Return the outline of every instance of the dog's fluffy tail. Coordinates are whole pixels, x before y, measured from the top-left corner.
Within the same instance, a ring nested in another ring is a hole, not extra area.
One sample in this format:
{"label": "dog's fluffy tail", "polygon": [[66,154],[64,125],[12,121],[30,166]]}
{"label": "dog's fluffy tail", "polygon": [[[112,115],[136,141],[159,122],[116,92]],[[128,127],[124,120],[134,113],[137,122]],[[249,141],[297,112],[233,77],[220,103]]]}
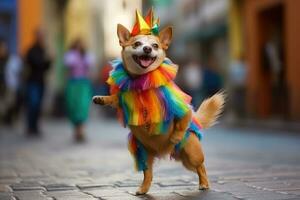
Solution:
{"label": "dog's fluffy tail", "polygon": [[217,93],[211,97],[203,101],[196,113],[197,116],[202,126],[202,128],[208,128],[212,126],[216,123],[218,118],[223,110],[224,105],[225,101],[225,96],[224,92],[220,92],[218,93]]}

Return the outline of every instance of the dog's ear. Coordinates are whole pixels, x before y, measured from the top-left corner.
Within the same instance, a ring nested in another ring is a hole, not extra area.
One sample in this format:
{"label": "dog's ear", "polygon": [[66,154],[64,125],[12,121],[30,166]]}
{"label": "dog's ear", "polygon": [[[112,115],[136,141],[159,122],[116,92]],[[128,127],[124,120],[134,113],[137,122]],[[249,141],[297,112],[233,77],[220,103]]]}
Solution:
{"label": "dog's ear", "polygon": [[160,31],[159,35],[159,39],[162,45],[163,49],[166,49],[164,50],[168,49],[169,45],[170,45],[173,33],[172,27],[169,26],[165,28],[161,31]]}
{"label": "dog's ear", "polygon": [[126,45],[126,44],[130,38],[130,33],[128,29],[127,28],[120,24],[118,24],[117,27],[117,33],[119,40],[119,42],[122,47]]}

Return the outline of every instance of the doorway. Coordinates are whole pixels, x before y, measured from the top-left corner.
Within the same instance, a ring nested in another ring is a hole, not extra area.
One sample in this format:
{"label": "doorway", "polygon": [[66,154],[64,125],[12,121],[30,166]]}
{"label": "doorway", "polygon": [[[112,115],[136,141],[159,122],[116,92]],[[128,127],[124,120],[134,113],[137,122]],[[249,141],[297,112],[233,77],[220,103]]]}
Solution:
{"label": "doorway", "polygon": [[259,79],[260,83],[259,93],[259,112],[260,116],[269,118],[278,119],[284,119],[288,118],[288,111],[287,107],[288,103],[288,97],[286,75],[285,55],[284,46],[284,6],[281,4],[278,4],[262,10],[259,14],[258,20],[259,24],[260,45],[260,68],[258,72]]}

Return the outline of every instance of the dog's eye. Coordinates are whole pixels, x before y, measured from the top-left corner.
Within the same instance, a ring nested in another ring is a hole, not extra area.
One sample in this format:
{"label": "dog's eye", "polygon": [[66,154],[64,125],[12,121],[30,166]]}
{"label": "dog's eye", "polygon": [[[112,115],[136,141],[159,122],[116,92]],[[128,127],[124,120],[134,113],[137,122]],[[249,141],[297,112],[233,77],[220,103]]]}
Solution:
{"label": "dog's eye", "polygon": [[133,46],[134,48],[138,48],[137,47],[142,45],[142,43],[138,41],[134,43]]}
{"label": "dog's eye", "polygon": [[158,49],[159,45],[158,47],[158,44],[154,43],[153,45],[152,43],[152,47],[155,49]]}

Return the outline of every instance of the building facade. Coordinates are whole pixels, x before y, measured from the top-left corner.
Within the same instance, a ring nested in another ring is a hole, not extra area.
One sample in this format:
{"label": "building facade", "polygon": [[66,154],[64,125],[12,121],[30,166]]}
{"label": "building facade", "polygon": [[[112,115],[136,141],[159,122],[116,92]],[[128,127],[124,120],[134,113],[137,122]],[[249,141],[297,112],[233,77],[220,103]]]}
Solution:
{"label": "building facade", "polygon": [[[293,0],[190,0],[182,1],[178,0],[162,1],[145,1],[144,10],[146,10],[153,4],[158,16],[162,16],[162,27],[168,24],[174,26],[175,30],[173,42],[169,53],[178,60],[185,59],[191,55],[199,58],[204,63],[212,56],[217,62],[222,71],[226,83],[230,81],[230,69],[233,63],[243,62],[246,69],[245,102],[244,116],[257,119],[274,119],[296,121],[300,120],[300,79],[298,78],[299,70],[300,56],[297,55],[300,50],[300,40],[298,36],[300,29],[300,13],[298,10],[300,7],[300,2]],[[232,86],[225,83],[225,89],[230,91]]]}

